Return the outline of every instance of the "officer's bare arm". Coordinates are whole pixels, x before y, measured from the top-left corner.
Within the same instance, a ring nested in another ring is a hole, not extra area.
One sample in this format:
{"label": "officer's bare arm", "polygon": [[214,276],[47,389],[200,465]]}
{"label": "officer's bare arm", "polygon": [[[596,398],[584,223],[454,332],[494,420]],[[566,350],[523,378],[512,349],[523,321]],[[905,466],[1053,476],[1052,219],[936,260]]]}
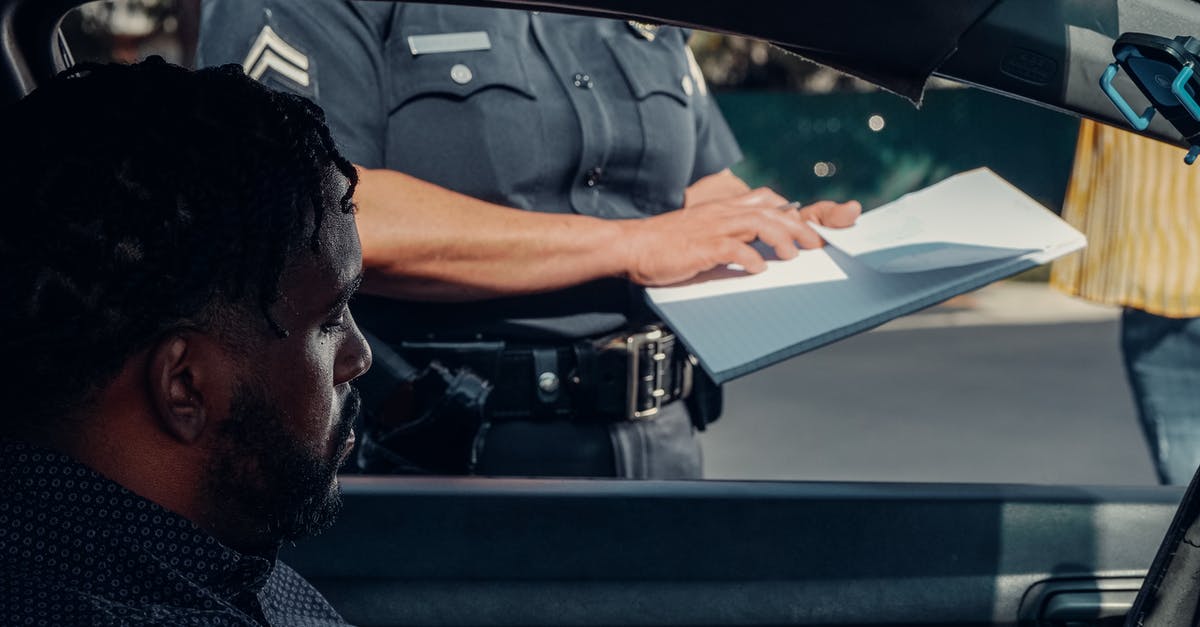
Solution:
{"label": "officer's bare arm", "polygon": [[781,259],[794,257],[798,247],[812,248],[823,243],[806,221],[835,226],[851,225],[860,213],[858,203],[817,203],[796,211],[778,210],[787,201],[768,189],[751,190],[728,170],[702,179],[688,189],[685,208],[655,217],[636,220],[604,220],[585,216],[521,211],[481,201],[394,171],[360,169],[360,182],[355,195],[366,279],[363,288],[366,292],[413,300],[465,301],[554,290],[609,276],[625,276],[642,285],[663,285],[685,280],[717,265],[737,262],[753,273],[766,268],[761,256],[747,244],[757,238],[773,246]]}

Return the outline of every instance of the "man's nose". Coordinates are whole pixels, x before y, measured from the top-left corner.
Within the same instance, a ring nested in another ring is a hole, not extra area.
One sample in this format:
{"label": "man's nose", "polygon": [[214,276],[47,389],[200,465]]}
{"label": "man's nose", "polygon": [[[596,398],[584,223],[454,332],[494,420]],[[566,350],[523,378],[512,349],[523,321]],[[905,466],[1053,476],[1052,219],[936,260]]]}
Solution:
{"label": "man's nose", "polygon": [[373,359],[371,349],[363,334],[353,319],[352,313],[350,317],[350,326],[351,332],[347,334],[346,343],[338,362],[337,384],[350,382],[368,371],[372,364]]}

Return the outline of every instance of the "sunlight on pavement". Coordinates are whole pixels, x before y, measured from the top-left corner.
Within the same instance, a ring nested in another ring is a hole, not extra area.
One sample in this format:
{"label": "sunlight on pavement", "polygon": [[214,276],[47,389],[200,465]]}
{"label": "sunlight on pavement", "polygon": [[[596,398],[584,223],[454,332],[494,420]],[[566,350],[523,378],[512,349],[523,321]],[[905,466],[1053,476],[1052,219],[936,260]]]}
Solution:
{"label": "sunlight on pavement", "polygon": [[1082,322],[1099,322],[1119,319],[1121,308],[1099,305],[1065,295],[1042,283],[1007,281],[997,283],[918,313],[897,319],[876,329],[877,332],[888,331],[963,326],[1048,324]]}

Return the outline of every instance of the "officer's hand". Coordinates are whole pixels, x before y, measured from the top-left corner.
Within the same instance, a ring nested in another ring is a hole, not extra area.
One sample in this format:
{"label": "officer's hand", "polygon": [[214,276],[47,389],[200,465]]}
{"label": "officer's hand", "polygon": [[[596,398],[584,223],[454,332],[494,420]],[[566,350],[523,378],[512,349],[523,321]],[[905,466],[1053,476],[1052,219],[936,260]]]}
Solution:
{"label": "officer's hand", "polygon": [[627,276],[636,283],[648,286],[669,285],[690,279],[702,272],[718,266],[738,264],[751,274],[766,270],[766,262],[750,243],[757,239],[771,246],[780,259],[792,259],[798,254],[798,248],[817,248],[825,243],[807,222],[833,227],[851,226],[861,213],[861,205],[854,201],[843,203],[823,201],[797,209],[780,210],[788,201],[769,189],[761,188],[740,195],[696,205],[651,218],[624,221]]}

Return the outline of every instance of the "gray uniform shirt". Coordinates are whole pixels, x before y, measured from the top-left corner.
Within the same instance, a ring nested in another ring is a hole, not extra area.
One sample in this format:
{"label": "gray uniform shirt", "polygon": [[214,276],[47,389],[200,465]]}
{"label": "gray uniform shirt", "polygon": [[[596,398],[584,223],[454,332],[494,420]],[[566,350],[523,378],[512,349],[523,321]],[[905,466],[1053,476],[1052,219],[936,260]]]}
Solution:
{"label": "gray uniform shirt", "polygon": [[[532,211],[584,214],[604,218],[643,218],[682,207],[685,187],[740,160],[740,152],[686,49],[686,32],[671,27],[642,31],[626,22],[544,13],[433,5],[330,1],[216,0],[205,3],[200,56],[201,64],[245,63],[247,72],[271,86],[311,97],[323,108],[342,153],[361,166],[390,168],[483,200]],[[361,324],[385,340],[468,339],[480,334],[501,340],[602,335],[643,314],[641,290],[614,278],[544,295],[497,299],[467,306],[361,299],[354,308]]]}

